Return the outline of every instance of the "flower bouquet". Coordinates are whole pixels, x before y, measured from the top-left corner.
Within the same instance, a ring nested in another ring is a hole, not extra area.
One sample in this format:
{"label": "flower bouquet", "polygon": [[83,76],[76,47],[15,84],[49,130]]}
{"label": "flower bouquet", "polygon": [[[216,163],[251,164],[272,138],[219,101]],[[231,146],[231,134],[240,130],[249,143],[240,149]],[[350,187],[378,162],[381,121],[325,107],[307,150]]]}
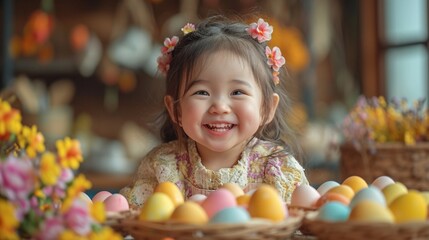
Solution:
{"label": "flower bouquet", "polygon": [[6,101],[0,99],[0,239],[19,239],[23,238],[36,239],[123,239],[120,235],[102,224],[106,217],[103,203],[92,203],[85,198],[84,191],[91,188],[91,183],[81,174],[74,176],[74,170],[78,169],[83,159],[78,141],[68,138],[56,141],[56,151],[45,150],[44,137],[35,126],[30,127],[22,125],[20,111],[14,108]]}
{"label": "flower bouquet", "polygon": [[363,176],[368,181],[373,181],[377,176],[387,175],[393,177],[411,188],[415,188],[421,190],[429,190],[429,177],[427,173],[429,170],[429,118],[428,112],[424,107],[424,100],[417,101],[410,106],[406,99],[399,100],[397,99],[387,102],[383,97],[373,98],[360,97],[354,107],[345,118],[342,125],[342,130],[344,137],[344,143],[341,147],[341,174],[343,178],[353,175]]}

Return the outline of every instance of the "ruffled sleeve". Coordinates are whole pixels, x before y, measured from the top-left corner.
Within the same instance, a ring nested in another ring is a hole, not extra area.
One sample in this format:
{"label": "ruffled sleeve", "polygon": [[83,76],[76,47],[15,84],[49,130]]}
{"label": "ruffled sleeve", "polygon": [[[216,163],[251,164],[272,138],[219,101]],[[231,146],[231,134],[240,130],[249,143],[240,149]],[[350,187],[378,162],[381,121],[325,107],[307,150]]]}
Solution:
{"label": "ruffled sleeve", "polygon": [[177,168],[176,154],[178,153],[178,141],[172,141],[174,142],[165,143],[151,150],[141,162],[134,177],[133,182],[128,186],[120,190],[120,193],[125,196],[131,208],[140,208],[151,194],[159,182],[169,181],[177,184],[180,190],[183,192],[183,185],[181,182],[181,176]]}
{"label": "ruffled sleeve", "polygon": [[293,156],[287,154],[281,156],[270,158],[267,163],[265,170],[265,181],[269,184],[275,187],[279,192],[285,202],[290,203],[291,195],[297,185],[304,184],[309,184],[304,172],[303,168]]}
{"label": "ruffled sleeve", "polygon": [[148,154],[141,162],[139,166],[136,174],[134,177],[133,181],[130,185],[125,187],[120,190],[120,194],[122,194],[127,199],[129,204],[131,208],[137,208],[141,207],[148,197],[152,194],[153,190],[157,183],[157,181],[153,165],[155,154],[155,150]]}

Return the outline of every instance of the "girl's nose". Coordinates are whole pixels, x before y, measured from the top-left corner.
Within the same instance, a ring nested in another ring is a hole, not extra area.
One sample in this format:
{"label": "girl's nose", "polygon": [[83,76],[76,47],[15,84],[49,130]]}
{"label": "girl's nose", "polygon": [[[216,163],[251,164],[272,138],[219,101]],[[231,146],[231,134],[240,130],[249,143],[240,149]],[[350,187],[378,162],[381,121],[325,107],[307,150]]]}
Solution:
{"label": "girl's nose", "polygon": [[212,114],[225,114],[230,112],[231,110],[231,109],[227,101],[226,101],[219,99],[220,100],[213,101],[210,107],[209,112]]}

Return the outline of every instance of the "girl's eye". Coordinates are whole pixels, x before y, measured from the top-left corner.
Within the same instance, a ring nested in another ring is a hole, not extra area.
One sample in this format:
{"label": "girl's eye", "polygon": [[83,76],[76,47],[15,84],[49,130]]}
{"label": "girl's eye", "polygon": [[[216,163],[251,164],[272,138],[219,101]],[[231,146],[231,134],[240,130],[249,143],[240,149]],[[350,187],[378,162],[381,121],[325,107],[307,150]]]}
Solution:
{"label": "girl's eye", "polygon": [[193,95],[202,95],[207,96],[210,94],[208,92],[203,90],[198,90],[200,91],[196,91]]}
{"label": "girl's eye", "polygon": [[236,90],[232,92],[232,95],[241,95],[246,94],[241,90]]}

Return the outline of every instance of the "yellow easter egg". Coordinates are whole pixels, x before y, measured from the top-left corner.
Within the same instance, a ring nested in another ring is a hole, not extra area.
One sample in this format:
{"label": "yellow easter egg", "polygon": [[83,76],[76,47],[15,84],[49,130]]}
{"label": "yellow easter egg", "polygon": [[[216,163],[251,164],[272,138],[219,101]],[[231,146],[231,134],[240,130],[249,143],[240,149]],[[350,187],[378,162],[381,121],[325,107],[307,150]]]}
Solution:
{"label": "yellow easter egg", "polygon": [[414,190],[410,190],[409,192],[402,195],[393,200],[389,207],[395,218],[395,222],[399,223],[415,221],[425,221],[427,216],[427,204],[425,199],[422,194]]}
{"label": "yellow easter egg", "polygon": [[341,184],[342,185],[336,186],[334,187],[327,191],[329,192],[326,193],[336,193],[340,194],[344,196],[350,200],[352,199],[355,193],[351,187],[350,186]]}
{"label": "yellow easter egg", "polygon": [[184,203],[184,197],[182,193],[179,189],[176,184],[172,183],[173,182],[165,181],[167,182],[162,182],[158,184],[154,190],[154,192],[161,192],[166,194],[170,197],[173,202],[175,207],[176,207],[181,204]]}
{"label": "yellow easter egg", "polygon": [[286,215],[286,211],[285,206],[280,196],[275,188],[270,185],[264,184],[257,188],[255,192],[251,195],[248,207],[248,211],[252,218],[262,218],[269,219],[273,221],[282,221]]}
{"label": "yellow easter egg", "polygon": [[139,217],[139,220],[159,222],[163,222],[169,219],[175,208],[174,204],[170,197],[166,193],[156,192],[149,197],[141,209]]}
{"label": "yellow easter egg", "polygon": [[208,217],[201,205],[195,202],[189,201],[187,201],[177,207],[173,212],[170,218],[170,220],[178,223],[193,224],[204,224],[208,222]]}
{"label": "yellow easter egg", "polygon": [[385,198],[387,206],[388,206],[398,197],[402,195],[407,193],[408,191],[407,187],[403,184],[399,182],[396,182],[387,186],[382,189],[382,192]]}
{"label": "yellow easter egg", "polygon": [[379,203],[374,201],[368,200],[363,200],[358,203],[355,206],[351,211],[349,217],[349,221],[372,222],[381,222],[394,223],[394,217],[389,208],[385,207]]}
{"label": "yellow easter egg", "polygon": [[248,206],[251,196],[251,195],[244,194],[244,195],[239,196],[236,198],[237,204],[237,205],[242,206]]}
{"label": "yellow easter egg", "polygon": [[238,197],[239,196],[244,195],[244,191],[243,190],[238,184],[234,183],[226,183],[222,185],[221,188],[224,188],[230,191],[234,196],[234,197]]}
{"label": "yellow easter egg", "polygon": [[425,200],[429,208],[429,191],[424,191],[422,192],[421,193]]}
{"label": "yellow easter egg", "polygon": [[362,178],[358,176],[350,176],[344,180],[342,184],[351,187],[355,193],[356,193],[361,190],[368,187],[368,185],[366,181]]}

